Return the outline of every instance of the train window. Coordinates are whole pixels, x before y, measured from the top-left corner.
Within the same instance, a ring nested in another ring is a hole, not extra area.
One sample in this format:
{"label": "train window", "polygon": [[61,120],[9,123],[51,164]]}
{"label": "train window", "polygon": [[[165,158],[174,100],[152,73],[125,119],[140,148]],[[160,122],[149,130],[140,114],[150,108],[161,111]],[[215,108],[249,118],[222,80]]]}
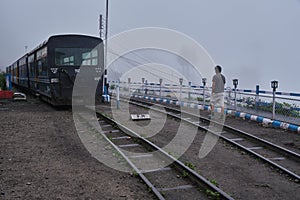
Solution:
{"label": "train window", "polygon": [[92,49],[91,55],[92,53],[92,58],[94,58],[98,56],[98,52],[95,48],[93,51]]}
{"label": "train window", "polygon": [[40,59],[37,63],[38,76],[39,74],[41,77],[42,73],[42,62]]}
{"label": "train window", "polygon": [[33,54],[28,57],[28,61],[29,73],[30,77],[35,77],[34,62],[34,54]]}
{"label": "train window", "polygon": [[45,57],[47,56],[47,47],[46,47],[42,49],[41,52],[42,55],[40,56]]}
{"label": "train window", "polygon": [[74,56],[69,56],[71,57],[65,57],[63,60],[62,66],[63,65],[74,65]]}
{"label": "train window", "polygon": [[98,58],[97,60],[98,55],[98,51],[95,49],[93,50],[88,52],[84,52],[82,55],[82,65],[92,65],[94,66],[98,64]]}
{"label": "train window", "polygon": [[38,51],[37,50],[36,56],[37,54],[37,60],[41,59],[42,57],[46,57],[47,55],[47,47],[44,47],[44,48]]}
{"label": "train window", "polygon": [[98,63],[98,59],[92,59],[92,65],[97,65]]}
{"label": "train window", "polygon": [[55,51],[55,64],[58,65],[68,66],[79,65],[97,65],[98,63],[98,52],[96,49],[76,48],[56,48]]}
{"label": "train window", "polygon": [[41,58],[43,59],[38,60],[37,65],[38,75],[41,76],[46,76],[48,75],[47,60],[46,58]]}
{"label": "train window", "polygon": [[91,57],[91,52],[86,52],[82,54],[82,59],[85,60],[92,58]]}
{"label": "train window", "polygon": [[26,65],[26,58],[21,58],[19,62],[19,64],[20,66],[25,65]]}
{"label": "train window", "polygon": [[30,63],[34,62],[34,53],[32,56],[31,54],[28,58],[28,63]]}
{"label": "train window", "polygon": [[37,56],[37,60],[41,58],[42,57],[42,53],[40,49],[39,52],[38,50],[36,54]]}

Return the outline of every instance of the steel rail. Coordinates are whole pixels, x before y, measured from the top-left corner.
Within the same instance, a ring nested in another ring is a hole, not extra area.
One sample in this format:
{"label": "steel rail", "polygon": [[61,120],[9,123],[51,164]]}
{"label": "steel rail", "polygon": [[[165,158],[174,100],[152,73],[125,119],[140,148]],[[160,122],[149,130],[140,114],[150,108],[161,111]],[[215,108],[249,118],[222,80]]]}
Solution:
{"label": "steel rail", "polygon": [[[99,132],[104,139],[120,154],[133,169],[146,184],[152,191],[159,200],[165,200],[165,199],[162,195],[157,189],[150,181],[150,180],[146,178],[144,174],[135,166],[127,156],[123,153],[121,149],[110,140],[104,133],[105,132]],[[101,115],[101,117],[106,119],[114,123],[114,121],[108,117],[104,115],[101,113],[97,112],[98,115]],[[88,119],[87,122],[89,122]],[[90,125],[94,126],[91,124],[90,124]]]}
{"label": "steel rail", "polygon": [[[257,142],[268,148],[272,150],[288,156],[299,162],[300,158],[300,154],[297,153],[280,146],[263,139],[240,130],[234,128],[227,125],[221,124],[219,122],[211,120],[202,116],[198,116],[194,114],[181,111],[177,109],[162,105],[159,105],[155,104],[156,106],[160,106],[163,108],[167,109],[172,110],[178,113],[179,112],[186,114],[184,115],[189,115],[193,117],[199,118],[204,121],[207,122],[212,122],[223,127],[224,132],[228,131],[227,132],[235,134],[239,134],[251,140],[252,141]],[[201,129],[205,131],[207,131],[213,134],[218,136],[225,141],[236,146],[245,151],[259,158],[273,166],[281,170],[292,177],[299,181],[300,181],[300,175],[297,174],[282,166],[263,156],[230,139],[224,136],[219,133],[212,131],[205,127],[200,125],[201,124],[196,124],[190,121],[170,112],[167,112],[167,114],[177,119],[179,119],[196,126]],[[131,101],[129,102],[138,106],[144,106],[143,104],[153,104],[150,102],[146,102],[138,100],[135,99],[134,101],[142,103],[142,104],[136,103],[135,103]],[[157,110],[155,111],[161,112],[161,111],[157,109],[151,108],[153,110]]]}
{"label": "steel rail", "polygon": [[[123,130],[125,130],[126,131],[122,131],[127,134],[127,132],[134,136],[141,141],[154,149],[159,151],[165,158],[171,160],[173,165],[174,165],[178,168],[187,172],[191,175],[192,175],[192,179],[198,183],[203,184],[207,187],[220,194],[222,200],[223,199],[233,200],[234,199],[225,192],[219,188],[217,187],[205,178],[193,170],[188,167],[180,161],[175,158],[153,143],[146,139],[142,137],[138,134],[122,124],[118,122],[99,112],[96,112],[102,117],[111,122],[115,124]],[[158,198],[164,198],[150,181],[145,177],[141,171],[136,168],[138,167],[133,167],[133,168],[138,171],[136,172],[143,177],[144,178],[142,178],[149,187],[154,191],[155,195],[158,195]],[[120,152],[122,156],[126,157],[119,148],[115,145],[105,136],[106,139]],[[124,158],[129,161],[130,165],[134,165],[130,160],[129,158]]]}

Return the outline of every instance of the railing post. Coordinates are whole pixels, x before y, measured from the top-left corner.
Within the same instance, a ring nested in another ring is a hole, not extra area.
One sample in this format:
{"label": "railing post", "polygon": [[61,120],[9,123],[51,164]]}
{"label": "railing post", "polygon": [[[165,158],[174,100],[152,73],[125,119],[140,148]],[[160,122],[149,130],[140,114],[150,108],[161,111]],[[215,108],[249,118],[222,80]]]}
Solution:
{"label": "railing post", "polygon": [[148,83],[146,79],[145,81],[145,95],[149,94],[148,93],[148,86],[147,88]]}
{"label": "railing post", "polygon": [[273,89],[273,102],[272,115],[272,119],[275,119],[275,107],[276,103],[275,98],[275,93],[276,93]]}
{"label": "railing post", "polygon": [[273,104],[272,115],[272,119],[275,119],[275,104],[276,106],[275,98],[276,90],[278,87],[278,81],[274,81],[276,80],[272,81],[271,82],[271,86],[273,89]]}
{"label": "railing post", "polygon": [[205,88],[207,80],[206,78],[202,78],[203,88],[203,109],[205,106]]}
{"label": "railing post", "polygon": [[237,111],[237,98],[236,100],[237,94],[237,90],[236,92],[237,89],[235,87],[235,98],[234,96],[235,100],[234,105],[235,111]]}
{"label": "railing post", "polygon": [[142,78],[142,93],[144,96],[144,86],[145,78]]}
{"label": "railing post", "polygon": [[130,86],[131,82],[131,78],[128,78],[128,85],[129,97],[130,99],[131,93],[131,86],[130,88],[131,84]]}
{"label": "railing post", "polygon": [[162,85],[163,79],[161,78],[159,79],[160,87],[160,97],[162,97]]}
{"label": "railing post", "polygon": [[256,90],[255,103],[255,110],[258,110],[259,104],[259,85],[256,85]]}
{"label": "railing post", "polygon": [[119,109],[120,93],[120,82],[118,79],[117,84],[117,109]]}
{"label": "railing post", "polygon": [[180,88],[180,104],[181,106],[182,96],[182,90],[183,78],[179,78]]}
{"label": "railing post", "polygon": [[189,84],[189,89],[188,96],[188,100],[191,101],[191,82],[187,83]]}
{"label": "railing post", "polygon": [[237,110],[237,91],[238,79],[233,79],[233,83],[235,90],[235,99],[234,106],[236,112]]}
{"label": "railing post", "polygon": [[228,91],[228,95],[227,102],[228,106],[231,106],[231,92],[232,92],[230,87],[227,87],[226,90]]}

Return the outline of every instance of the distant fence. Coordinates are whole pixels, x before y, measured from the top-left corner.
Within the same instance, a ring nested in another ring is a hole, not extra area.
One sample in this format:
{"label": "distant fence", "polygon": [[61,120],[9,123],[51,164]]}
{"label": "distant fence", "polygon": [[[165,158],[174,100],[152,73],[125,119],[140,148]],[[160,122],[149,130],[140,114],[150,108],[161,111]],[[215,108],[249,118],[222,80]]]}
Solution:
{"label": "distant fence", "polygon": [[[273,103],[273,92],[260,90],[257,87],[256,90],[239,89],[225,88],[225,107],[228,109],[265,117],[295,124],[300,124],[300,93],[274,92],[274,106]],[[209,87],[190,85],[162,84],[162,85],[155,83],[137,83],[135,82],[131,83],[110,81],[110,87],[113,91],[117,84],[119,84],[120,92],[124,95],[139,94],[165,98],[175,99],[182,101],[201,104],[202,105],[209,105],[210,103],[211,88]]]}

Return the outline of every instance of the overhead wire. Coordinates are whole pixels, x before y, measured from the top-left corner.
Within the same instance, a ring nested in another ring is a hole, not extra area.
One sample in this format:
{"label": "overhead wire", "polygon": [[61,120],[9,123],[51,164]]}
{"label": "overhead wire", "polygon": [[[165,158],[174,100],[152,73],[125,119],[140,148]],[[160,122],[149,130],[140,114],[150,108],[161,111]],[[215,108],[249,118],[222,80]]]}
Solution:
{"label": "overhead wire", "polygon": [[[143,63],[138,61],[131,58],[129,58],[123,55],[120,55],[112,50],[113,49],[109,49],[109,53],[110,53],[116,56],[123,58],[125,62],[129,63],[129,64],[143,65],[147,63],[156,63],[158,62],[153,62],[150,60],[140,55],[135,52],[129,52],[132,54],[136,56],[145,61],[147,62],[145,63]],[[161,76],[159,76],[155,73],[152,72],[145,69],[138,69],[140,70],[148,73],[151,74],[156,77],[161,78]],[[156,69],[155,70],[161,73],[162,74],[170,75],[170,74],[164,71],[163,71]],[[164,78],[167,80],[172,83],[178,83],[170,79]],[[176,78],[181,78],[183,77],[177,76],[175,73]],[[152,67],[150,66],[149,66],[150,68]],[[174,75],[175,74],[171,75],[174,76]],[[129,65],[131,66],[133,65]],[[155,68],[151,68],[153,69]]]}

